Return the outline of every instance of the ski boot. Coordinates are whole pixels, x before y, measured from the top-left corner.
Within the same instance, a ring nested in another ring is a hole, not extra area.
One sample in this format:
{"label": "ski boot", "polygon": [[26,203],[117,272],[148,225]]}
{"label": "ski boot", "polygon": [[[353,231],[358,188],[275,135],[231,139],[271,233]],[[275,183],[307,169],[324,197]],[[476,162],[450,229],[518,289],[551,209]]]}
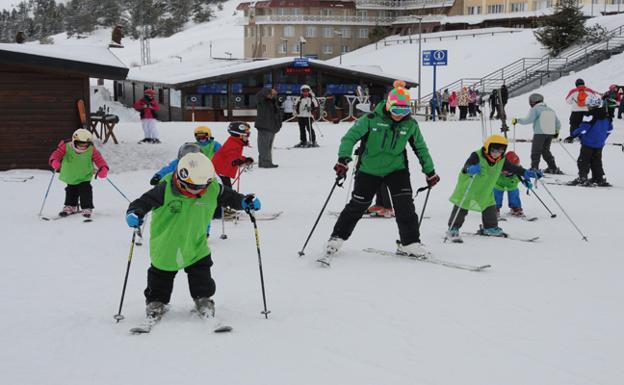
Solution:
{"label": "ski boot", "polygon": [[482,228],[479,230],[479,234],[486,236],[501,237],[506,237],[506,233],[499,227],[492,227],[490,228]]}
{"label": "ski boot", "polygon": [[338,237],[331,237],[326,244],[325,249],[324,255],[316,260],[322,265],[328,267],[330,266],[331,260],[335,253],[338,252],[344,241],[344,240]]}
{"label": "ski boot", "polygon": [[148,318],[159,319],[163,316],[164,313],[166,313],[167,309],[166,305],[162,302],[158,301],[153,301],[146,304],[146,315]]}
{"label": "ski boot", "polygon": [[215,314],[215,307],[214,302],[211,298],[205,297],[194,299],[195,305],[195,309],[199,315],[205,318],[214,318]]}
{"label": "ski boot", "polygon": [[67,217],[67,216],[75,214],[79,212],[79,210],[78,206],[70,206],[66,205],[63,209],[58,215],[61,217]]}
{"label": "ski boot", "polygon": [[603,177],[599,179],[592,179],[592,183],[596,185],[598,187],[612,187],[612,185],[606,180],[607,179]]}
{"label": "ski boot", "polygon": [[304,148],[308,147],[308,142],[304,141],[302,141],[292,147],[297,148]]}
{"label": "ski boot", "polygon": [[523,209],[521,208],[511,208],[510,214],[513,216],[518,217],[523,217],[524,215]]}
{"label": "ski boot", "polygon": [[309,143],[308,146],[308,147],[313,148],[319,147],[319,146],[316,141],[313,141]]}
{"label": "ski boot", "polygon": [[567,185],[571,186],[575,186],[579,185],[584,186],[588,186],[590,183],[586,177],[585,177],[580,176],[575,179],[567,183]]}
{"label": "ski boot", "polygon": [[160,144],[162,143],[159,139],[155,138],[152,138],[151,141],[152,144]]}
{"label": "ski boot", "polygon": [[564,174],[559,168],[555,166],[556,167],[548,167],[542,171],[544,172],[542,173],[549,174],[558,175],[562,175]]}
{"label": "ski boot", "polygon": [[386,218],[390,218],[394,217],[394,210],[391,208],[385,208],[381,210],[380,209],[379,214],[382,216]]}
{"label": "ski boot", "polygon": [[459,229],[460,228],[454,227],[446,231],[446,238],[452,242],[455,243],[463,243],[463,239],[461,238]]}
{"label": "ski boot", "polygon": [[367,211],[371,216],[379,216],[381,215],[381,211],[385,209],[382,206],[378,205],[374,205],[370,207],[369,207]]}
{"label": "ski boot", "polygon": [[397,245],[397,254],[406,255],[412,257],[420,258],[425,257],[428,252],[423,246],[420,242],[414,242],[407,245],[403,245],[399,242]]}

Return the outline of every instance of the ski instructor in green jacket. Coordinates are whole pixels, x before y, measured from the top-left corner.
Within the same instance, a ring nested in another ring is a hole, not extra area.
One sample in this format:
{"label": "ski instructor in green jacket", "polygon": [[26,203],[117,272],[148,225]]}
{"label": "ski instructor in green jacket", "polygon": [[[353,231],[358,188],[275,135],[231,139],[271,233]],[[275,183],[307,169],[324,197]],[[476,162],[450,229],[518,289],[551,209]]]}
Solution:
{"label": "ski instructor in green jacket", "polygon": [[397,80],[393,83],[394,88],[388,94],[386,103],[379,103],[373,112],[358,119],[341,140],[338,156],[338,161],[334,167],[337,177],[346,177],[354,146],[359,140],[360,144],[359,154],[352,197],[339,216],[325,250],[325,254],[317,260],[322,264],[329,266],[331,258],[339,249],[344,241],[350,237],[357,223],[370,205],[373,197],[381,183],[385,183],[389,188],[395,212],[400,238],[399,252],[422,257],[427,251],[421,246],[418,220],[413,201],[406,147],[409,144],[419,160],[428,185],[432,187],[439,182],[440,178],[435,172],[433,162],[417,123],[411,116],[409,91],[405,87],[405,83]]}

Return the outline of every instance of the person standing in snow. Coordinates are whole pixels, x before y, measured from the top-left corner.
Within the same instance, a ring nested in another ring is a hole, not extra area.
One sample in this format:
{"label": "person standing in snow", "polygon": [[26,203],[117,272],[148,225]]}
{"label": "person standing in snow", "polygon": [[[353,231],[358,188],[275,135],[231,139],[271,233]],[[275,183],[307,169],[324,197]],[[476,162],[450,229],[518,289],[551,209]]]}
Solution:
{"label": "person standing in snow", "polygon": [[460,114],[459,120],[466,120],[468,111],[469,99],[468,91],[467,87],[463,87],[460,91],[458,97],[458,103]]}
{"label": "person standing in snow", "polygon": [[[578,185],[587,186],[596,185],[600,187],[607,187],[611,186],[604,177],[604,170],[602,164],[602,152],[606,139],[613,129],[613,126],[607,115],[606,111],[603,106],[603,102],[598,95],[589,95],[586,100],[586,105],[589,109],[588,112],[593,119],[589,122],[582,122],[578,128],[570,136],[565,139],[565,142],[572,143],[576,137],[580,137],[581,143],[580,155],[577,161],[579,177],[567,184],[571,185]],[[591,181],[587,179],[590,169],[592,173]]]}
{"label": "person standing in snow", "polygon": [[259,155],[258,166],[261,168],[274,168],[279,166],[274,164],[272,158],[272,153],[274,138],[281,128],[282,124],[282,120],[280,110],[277,104],[277,93],[274,89],[264,88],[257,93],[257,114],[255,122],[255,126],[258,131],[258,149]]}
{"label": "person standing in snow", "polygon": [[[313,93],[308,85],[304,85],[300,87],[301,96],[295,105],[295,113],[297,117],[300,133],[300,142],[294,146],[298,148],[305,147],[318,147],[315,132],[312,124],[314,121],[313,111],[319,108],[319,104]],[[309,143],[306,138],[306,132],[309,132],[310,140]]]}
{"label": "person standing in snow", "polygon": [[614,118],[615,114],[615,110],[618,106],[620,101],[620,95],[618,92],[618,85],[612,84],[607,92],[606,91],[602,97],[605,104],[610,122],[612,122]]}
{"label": "person standing in snow", "polygon": [[178,271],[184,269],[187,274],[190,292],[198,313],[205,318],[214,318],[215,308],[212,298],[217,288],[211,274],[212,261],[210,248],[206,238],[206,230],[218,205],[223,204],[239,209],[259,210],[261,206],[259,199],[252,194],[244,195],[235,192],[217,182],[212,162],[203,153],[188,153],[179,160],[175,172],[166,175],[161,182],[130,204],[126,213],[126,223],[132,228],[140,227],[146,214],[153,210],[150,229],[150,254],[151,264],[147,273],[147,286],[144,292],[146,300],[146,314],[148,318],[159,319],[167,310],[167,305],[170,301],[175,276]]}
{"label": "person standing in snow", "polygon": [[284,121],[288,121],[293,116],[294,110],[294,104],[293,100],[291,96],[286,96],[282,105],[284,113],[283,119]]}
{"label": "person standing in snow", "polygon": [[217,175],[219,175],[224,185],[232,188],[232,179],[236,178],[236,174],[241,166],[250,167],[254,162],[253,158],[243,156],[243,151],[244,147],[249,147],[249,139],[251,131],[250,125],[245,122],[231,122],[228,127],[228,132],[230,135],[221,148],[215,155],[213,161]]}
{"label": "person standing in snow", "polygon": [[[61,141],[49,157],[49,164],[56,171],[60,171],[59,179],[67,184],[64,207],[59,216],[63,217],[77,213],[81,210],[83,217],[90,218],[94,207],[91,180],[94,174],[101,178],[106,178],[109,168],[105,160],[93,144],[92,135],[87,129],[78,129],[73,134],[71,140]],[[94,162],[98,170],[96,171],[93,166]]]}
{"label": "person standing in snow", "polygon": [[441,110],[442,114],[446,116],[448,114],[449,110],[449,99],[450,97],[448,89],[445,89],[441,97]]}
{"label": "person standing in snow", "polygon": [[351,235],[357,223],[370,205],[373,197],[382,183],[386,183],[390,191],[400,238],[399,251],[410,255],[421,256],[427,254],[420,241],[418,217],[415,211],[408,164],[406,146],[410,146],[418,158],[428,185],[432,188],[441,180],[434,169],[433,162],[417,123],[411,116],[410,95],[404,82],[397,80],[388,94],[386,102],[378,104],[374,111],[358,119],[342,138],[338,154],[338,160],[334,168],[336,174],[340,179],[346,177],[354,146],[360,140],[361,146],[356,172],[352,198],[342,211],[335,225],[325,249],[325,255],[317,261],[328,266],[331,258]]}
{"label": "person standing in snow", "polygon": [[472,153],[460,171],[455,189],[449,200],[454,204],[448,223],[446,238],[454,242],[462,242],[460,235],[460,229],[469,210],[481,213],[483,222],[482,235],[502,237],[506,235],[498,224],[494,187],[502,171],[512,175],[522,176],[525,180],[527,187],[532,188],[530,178],[538,178],[544,175],[538,170],[528,170],[512,163],[505,158],[505,153],[508,143],[507,139],[500,135],[491,135],[486,139],[482,148]]}
{"label": "person standing in snow", "polygon": [[554,110],[544,104],[544,97],[540,94],[534,93],[529,96],[529,101],[530,109],[527,117],[523,118],[512,118],[512,125],[520,124],[525,125],[532,124],[534,134],[532,139],[531,156],[531,169],[539,169],[540,159],[543,157],[547,164],[547,168],[543,172],[550,174],[564,174],[556,165],[555,159],[550,150],[552,139],[558,137],[561,126],[560,122]]}
{"label": "person standing in snow", "polygon": [[597,93],[591,89],[585,86],[584,79],[578,78],[575,83],[575,88],[569,91],[566,97],[566,102],[571,105],[571,114],[569,119],[570,129],[570,136],[577,129],[583,120],[584,116],[588,115],[588,109],[586,105],[586,100],[588,96],[593,95],[597,96]]}
{"label": "person standing in snow", "polygon": [[133,104],[134,109],[140,112],[140,115],[142,126],[144,133],[144,139],[138,143],[149,143],[156,144],[161,143],[156,125],[157,121],[157,111],[161,110],[158,103],[155,99],[155,91],[152,89],[146,89],[144,92],[144,97]]}
{"label": "person standing in snow", "polygon": [[[503,170],[497,180],[493,191],[496,204],[496,208],[497,218],[500,218],[500,210],[502,207],[504,197],[504,193],[507,192],[509,209],[512,216],[520,217],[524,216],[520,195],[520,191],[518,187],[520,180],[519,176]],[[516,153],[512,151],[508,151],[505,155],[506,160],[516,166],[520,165],[520,159]]]}
{"label": "person standing in snow", "polygon": [[455,116],[456,114],[456,109],[458,105],[458,97],[456,92],[454,91],[453,90],[451,94],[449,97],[449,103],[450,113]]}

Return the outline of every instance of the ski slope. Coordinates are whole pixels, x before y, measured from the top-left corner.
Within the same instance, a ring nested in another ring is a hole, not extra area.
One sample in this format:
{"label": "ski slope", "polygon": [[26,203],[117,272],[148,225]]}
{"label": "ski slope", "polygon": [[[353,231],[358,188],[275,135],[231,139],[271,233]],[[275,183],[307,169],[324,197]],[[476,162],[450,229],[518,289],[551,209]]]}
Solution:
{"label": "ski slope", "polygon": [[[285,211],[278,220],[258,222],[269,314],[268,321],[261,315],[262,305],[253,227],[248,220],[225,224],[226,240],[219,239],[221,224],[215,221],[209,242],[213,251],[217,314],[235,328],[233,334],[215,335],[190,314],[192,305],[183,271],[177,279],[169,313],[150,335],[130,336],[127,331],[143,318],[146,271],[149,264],[147,235],[143,246],[135,247],[123,312],[125,321],[114,323],[130,246],[131,232],[123,218],[128,203],[107,181],[94,181],[94,223],[83,223],[78,216],[46,223],[37,216],[51,173],[43,170],[14,170],[0,173],[0,205],[5,268],[0,272],[1,306],[5,316],[0,318],[0,371],[6,384],[198,384],[324,384],[618,385],[624,376],[621,363],[624,314],[621,305],[623,259],[617,238],[624,179],[624,153],[616,146],[606,146],[603,159],[608,180],[616,186],[607,190],[546,185],[590,241],[585,243],[541,185],[537,193],[558,216],[554,220],[534,197],[521,194],[526,213],[540,218],[532,223],[510,219],[500,225],[513,236],[541,236],[538,243],[470,237],[461,245],[441,242],[451,206],[448,201],[459,169],[471,151],[481,146],[481,122],[420,122],[441,180],[431,193],[422,228],[422,241],[437,257],[461,263],[493,265],[487,272],[471,273],[406,259],[364,253],[361,249],[371,247],[391,250],[398,233],[393,220],[362,220],[328,270],[314,264],[337,218],[324,214],[302,258],[297,255],[334,181],[333,170],[339,140],[350,124],[320,124],[319,149],[286,150],[298,141],[298,128],[289,122],[276,137],[274,157],[279,169],[256,169],[242,176],[241,191],[258,193],[265,212]],[[142,133],[139,122],[122,122],[115,131],[122,144],[97,145],[111,166],[110,179],[132,200],[148,189],[153,172],[175,156],[179,144],[192,138],[193,123],[160,123],[163,145],[137,145]],[[608,78],[622,78],[621,55],[592,68],[554,82],[541,90],[565,123],[569,109],[558,102],[577,77],[584,77],[589,87],[608,83]],[[63,206],[63,184],[55,179],[43,213],[51,216]],[[560,167],[572,178],[577,166],[556,143],[552,147]],[[414,156],[409,154],[414,189],[426,183]],[[526,113],[526,95],[510,100],[508,115]],[[341,210],[346,198],[345,189],[336,189],[327,210]],[[618,120],[609,142],[624,142],[624,125]],[[209,123],[219,141],[226,140],[225,123]],[[475,230],[480,222],[479,216],[471,212],[462,230]],[[515,144],[523,164],[527,165],[530,143]],[[6,181],[16,175],[35,176],[26,182]],[[531,138],[530,128],[517,129],[518,138]],[[422,195],[414,200],[419,213],[425,200]],[[579,144],[564,146],[576,156]],[[245,154],[258,158],[254,147]]]}

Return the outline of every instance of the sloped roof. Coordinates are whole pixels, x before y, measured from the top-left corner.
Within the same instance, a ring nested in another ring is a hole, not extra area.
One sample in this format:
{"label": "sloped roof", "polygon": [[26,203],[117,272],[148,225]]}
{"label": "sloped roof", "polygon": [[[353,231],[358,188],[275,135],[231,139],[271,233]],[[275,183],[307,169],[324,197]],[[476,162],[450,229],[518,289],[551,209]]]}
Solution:
{"label": "sloped roof", "polygon": [[120,80],[126,77],[128,69],[107,47],[99,46],[44,45],[38,44],[0,44],[0,64],[9,64],[77,73],[92,77]]}

